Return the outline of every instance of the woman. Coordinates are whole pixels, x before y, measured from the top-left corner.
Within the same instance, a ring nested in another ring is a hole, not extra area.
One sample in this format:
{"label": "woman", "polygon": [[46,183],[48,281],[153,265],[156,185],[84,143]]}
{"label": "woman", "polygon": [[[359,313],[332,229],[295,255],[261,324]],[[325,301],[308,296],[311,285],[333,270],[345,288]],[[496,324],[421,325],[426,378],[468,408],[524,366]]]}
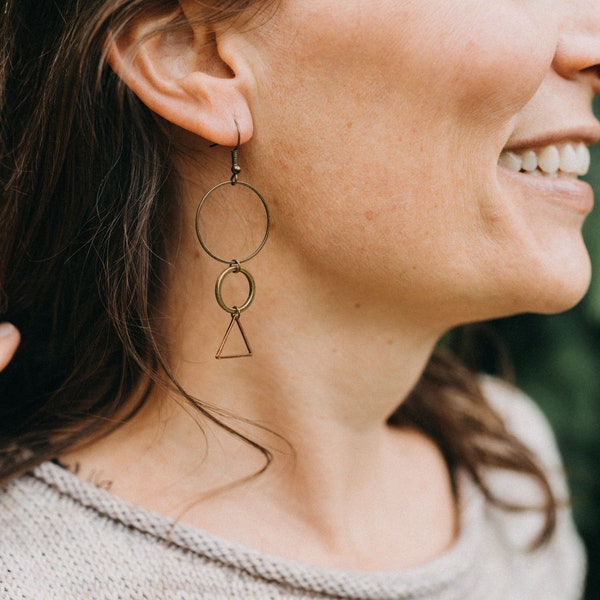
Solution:
{"label": "woman", "polygon": [[138,0],[43,3],[8,1],[2,18],[2,224],[0,275],[5,317],[22,331],[22,347],[1,377],[2,495],[0,503],[0,586],[6,598],[576,598],[581,592],[584,560],[565,504],[566,492],[551,434],[532,403],[504,384],[475,377],[435,345],[449,329],[464,323],[526,311],[555,312],[577,303],[589,283],[589,263],[579,230],[592,205],[591,188],[575,179],[589,164],[588,146],[600,139],[600,126],[591,114],[591,100],[600,90],[600,5],[594,0],[466,2],[381,0],[179,1]]}

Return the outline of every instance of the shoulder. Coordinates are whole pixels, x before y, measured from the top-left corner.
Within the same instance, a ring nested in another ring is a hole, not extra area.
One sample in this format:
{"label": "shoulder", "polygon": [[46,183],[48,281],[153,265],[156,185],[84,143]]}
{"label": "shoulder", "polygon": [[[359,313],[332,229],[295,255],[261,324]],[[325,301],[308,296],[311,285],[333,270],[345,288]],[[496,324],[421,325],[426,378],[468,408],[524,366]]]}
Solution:
{"label": "shoulder", "polygon": [[264,558],[252,562],[248,557],[252,552],[238,552],[235,546],[219,540],[207,533],[133,505],[52,463],[43,463],[31,473],[16,479],[0,492],[0,598],[14,599],[19,598],[55,600],[92,598],[96,600],[186,598],[287,598],[268,579],[256,576],[254,564],[262,565]]}
{"label": "shoulder", "polygon": [[[94,490],[91,485],[82,489],[89,496],[77,499],[53,483],[29,473],[9,483],[0,493],[0,590],[9,593],[9,598],[45,598],[50,599],[82,597],[93,598],[118,597],[118,591],[113,595],[110,587],[122,575],[121,571],[149,576],[142,564],[154,569],[157,564],[151,565],[153,555],[143,543],[143,535],[131,527],[124,526],[102,514],[103,507],[94,505]],[[61,467],[47,463],[35,469],[50,472],[56,471],[61,476]],[[74,595],[73,590],[80,590],[80,596]]]}
{"label": "shoulder", "polygon": [[[484,396],[503,422],[507,430],[526,447],[530,450],[538,464],[544,471],[557,499],[561,505],[567,505],[569,501],[569,494],[565,472],[555,437],[550,424],[540,408],[529,396],[506,381],[487,376],[482,376],[480,382]],[[534,486],[528,485],[529,481],[528,477],[508,472],[493,472],[492,477],[493,484],[507,489],[499,491],[501,497],[506,497],[510,501],[527,505],[535,502],[539,497]],[[520,481],[519,486],[515,485],[516,480]]]}
{"label": "shoulder", "polygon": [[[547,594],[535,597],[577,598],[581,594],[585,572],[585,554],[571,515],[566,477],[554,435],[548,422],[540,408],[530,397],[506,382],[486,376],[481,378],[481,386],[485,397],[503,421],[506,428],[530,450],[544,471],[559,504],[555,533],[548,543],[534,551],[523,551],[512,554],[511,562],[514,573],[522,572],[541,590],[547,590]],[[500,470],[490,470],[486,479],[495,495],[502,500],[533,509],[521,511],[506,511],[490,505],[486,510],[489,522],[499,546],[509,553],[516,548],[526,549],[539,532],[543,522],[543,513],[536,509],[541,500],[540,490],[530,478],[522,474]]]}
{"label": "shoulder", "polygon": [[485,398],[500,417],[508,431],[513,435],[532,452],[539,465],[544,471],[558,500],[564,504],[568,504],[569,494],[566,477],[558,446],[551,426],[538,404],[526,394],[508,382],[500,379],[488,376],[481,376],[480,383]]}
{"label": "shoulder", "polygon": [[485,398],[502,419],[507,429],[533,452],[544,468],[551,469],[562,469],[562,463],[553,432],[549,423],[539,406],[528,395],[504,380],[488,376],[482,376],[479,381]]}

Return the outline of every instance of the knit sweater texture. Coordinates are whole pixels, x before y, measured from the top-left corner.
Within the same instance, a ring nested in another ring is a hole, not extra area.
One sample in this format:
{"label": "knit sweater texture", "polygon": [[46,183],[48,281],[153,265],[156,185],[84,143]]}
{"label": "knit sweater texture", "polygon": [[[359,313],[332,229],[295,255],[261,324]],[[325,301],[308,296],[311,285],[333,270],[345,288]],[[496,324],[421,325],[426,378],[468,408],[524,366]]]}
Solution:
{"label": "knit sweater texture", "polygon": [[[506,512],[491,506],[467,476],[459,473],[460,531],[452,548],[421,567],[389,572],[355,572],[322,568],[266,555],[131,504],[50,462],[11,483],[0,494],[0,599],[48,600],[271,599],[469,600],[575,600],[581,597],[585,563],[582,547],[567,509],[560,510],[557,530],[550,543],[533,552],[526,550],[544,520],[538,512]],[[486,378],[483,385],[488,398],[504,418],[509,428],[532,448],[544,464],[558,494],[567,493],[554,438],[539,410],[528,398],[504,384]],[[528,478],[509,472],[489,472],[489,479],[494,489],[503,497],[531,504],[540,493]]]}

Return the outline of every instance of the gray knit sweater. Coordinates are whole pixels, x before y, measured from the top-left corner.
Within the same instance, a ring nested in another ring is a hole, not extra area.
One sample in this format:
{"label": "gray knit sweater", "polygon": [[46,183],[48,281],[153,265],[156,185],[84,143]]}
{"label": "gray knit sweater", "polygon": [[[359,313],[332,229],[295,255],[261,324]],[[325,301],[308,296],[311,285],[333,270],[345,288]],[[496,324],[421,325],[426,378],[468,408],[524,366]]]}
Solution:
{"label": "gray knit sweater", "polygon": [[[550,544],[532,553],[524,549],[538,530],[542,519],[538,513],[506,513],[490,506],[466,476],[459,476],[460,508],[460,534],[453,548],[422,567],[394,572],[349,572],[315,567],[265,555],[130,504],[49,462],[8,485],[0,494],[0,598],[37,600],[196,599],[309,599],[320,598],[466,600],[567,600],[580,598],[585,559],[567,510],[561,512],[556,534]],[[516,434],[527,441],[543,460],[558,490],[565,490],[559,461],[551,433],[537,408],[525,397],[500,383],[485,381],[486,394]],[[502,495],[528,502],[536,497],[536,490],[525,477],[507,473],[489,473],[492,484]]]}

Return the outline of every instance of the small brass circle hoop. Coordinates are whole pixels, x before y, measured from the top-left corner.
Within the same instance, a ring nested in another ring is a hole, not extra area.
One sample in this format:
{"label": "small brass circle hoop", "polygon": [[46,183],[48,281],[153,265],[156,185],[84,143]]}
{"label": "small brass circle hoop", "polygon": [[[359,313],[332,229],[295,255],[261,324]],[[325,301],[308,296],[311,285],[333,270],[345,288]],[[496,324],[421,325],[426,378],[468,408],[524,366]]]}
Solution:
{"label": "small brass circle hoop", "polygon": [[263,248],[268,238],[270,230],[270,215],[267,204],[263,197],[258,190],[248,183],[241,181],[234,182],[227,180],[216,185],[205,194],[197,208],[195,223],[197,237],[202,247],[206,253],[214,259],[225,264],[231,264],[234,260],[222,258],[216,255],[208,248],[203,239],[200,229],[200,215],[203,207],[210,195],[223,186],[242,186],[248,188],[258,197],[262,204],[265,212],[267,222],[264,237],[256,249],[250,254],[244,258],[235,260],[237,263],[243,263],[248,261],[257,255]]}
{"label": "small brass circle hoop", "polygon": [[[229,267],[222,272],[217,280],[215,287],[215,295],[218,303],[221,308],[230,314],[238,314],[246,310],[252,303],[254,299],[256,286],[252,275],[245,269],[236,264]],[[232,273],[240,273],[245,276],[249,286],[249,291],[248,296],[244,304],[239,307],[236,306],[230,307],[226,304],[222,296],[222,284],[226,277]]]}

